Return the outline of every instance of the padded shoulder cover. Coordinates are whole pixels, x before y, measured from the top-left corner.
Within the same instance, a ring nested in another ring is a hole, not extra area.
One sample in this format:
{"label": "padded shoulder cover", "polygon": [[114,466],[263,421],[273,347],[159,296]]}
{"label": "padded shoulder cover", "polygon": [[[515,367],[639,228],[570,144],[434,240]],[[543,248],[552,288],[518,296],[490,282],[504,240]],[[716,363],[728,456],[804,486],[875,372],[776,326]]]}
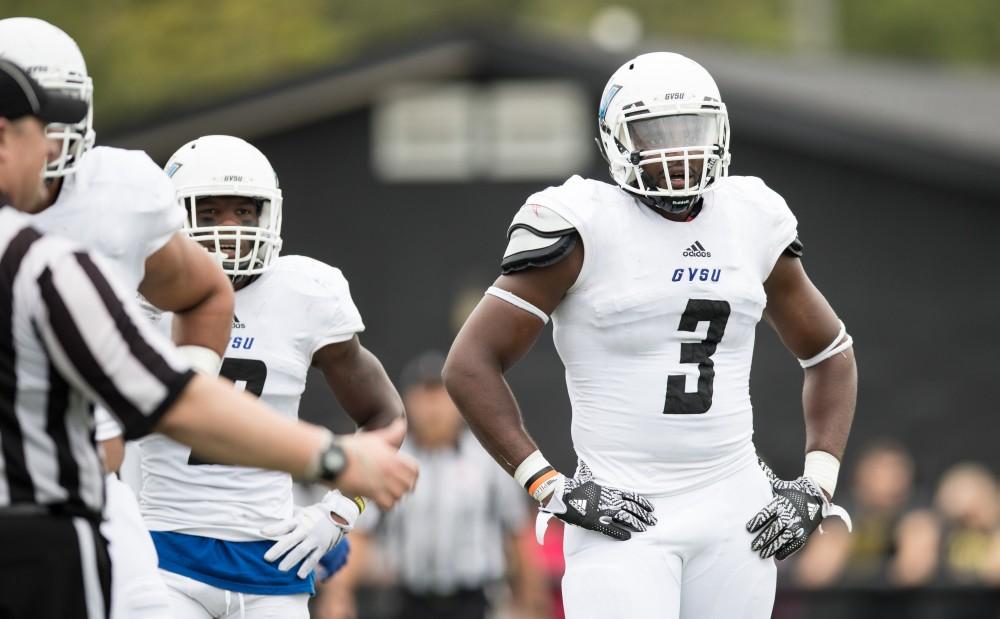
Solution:
{"label": "padded shoulder cover", "polygon": [[571,223],[551,209],[540,205],[526,203],[517,213],[507,231],[508,242],[501,264],[501,272],[506,275],[532,267],[544,267],[556,263],[570,253],[577,243],[579,236],[575,228]]}

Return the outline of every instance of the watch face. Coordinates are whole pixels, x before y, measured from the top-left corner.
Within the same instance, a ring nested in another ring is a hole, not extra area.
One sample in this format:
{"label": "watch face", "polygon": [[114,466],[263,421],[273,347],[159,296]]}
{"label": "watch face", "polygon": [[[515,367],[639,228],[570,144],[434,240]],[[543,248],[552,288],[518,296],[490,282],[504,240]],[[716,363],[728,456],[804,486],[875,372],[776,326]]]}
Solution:
{"label": "watch face", "polygon": [[339,475],[343,470],[346,465],[346,457],[342,448],[338,446],[332,446],[323,454],[323,469],[324,477],[333,477]]}

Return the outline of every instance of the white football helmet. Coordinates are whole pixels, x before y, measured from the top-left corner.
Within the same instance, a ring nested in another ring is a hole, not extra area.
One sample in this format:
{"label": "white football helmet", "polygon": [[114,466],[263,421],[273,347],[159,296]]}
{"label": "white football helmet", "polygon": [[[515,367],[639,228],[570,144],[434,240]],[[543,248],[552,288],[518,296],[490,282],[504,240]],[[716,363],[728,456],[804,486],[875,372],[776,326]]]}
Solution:
{"label": "white football helmet", "polygon": [[49,163],[45,172],[46,178],[61,177],[75,172],[83,154],[93,146],[95,139],[93,127],[93,85],[80,49],[70,36],[60,29],[40,19],[23,17],[0,19],[0,57],[10,60],[25,69],[44,88],[70,94],[84,100],[88,106],[87,116],[80,122],[72,125],[49,124],[46,131],[48,139],[61,140],[61,150],[57,159]]}
{"label": "white football helmet", "polygon": [[623,189],[638,196],[647,205],[672,213],[683,212],[728,173],[730,132],[727,111],[713,78],[701,65],[679,54],[660,52],[640,55],[621,66],[612,76],[605,87],[598,113],[599,145],[615,182]]}
{"label": "white football helmet", "polygon": [[[186,144],[173,154],[164,168],[176,188],[178,201],[186,209],[185,230],[192,239],[206,247],[220,262],[224,272],[232,278],[262,274],[278,258],[282,243],[281,235],[282,197],[276,174],[266,157],[256,148],[242,139],[220,135],[202,136]],[[258,226],[199,226],[196,207],[197,200],[211,196],[239,196],[251,198],[258,204]],[[227,252],[234,252],[231,258]]]}

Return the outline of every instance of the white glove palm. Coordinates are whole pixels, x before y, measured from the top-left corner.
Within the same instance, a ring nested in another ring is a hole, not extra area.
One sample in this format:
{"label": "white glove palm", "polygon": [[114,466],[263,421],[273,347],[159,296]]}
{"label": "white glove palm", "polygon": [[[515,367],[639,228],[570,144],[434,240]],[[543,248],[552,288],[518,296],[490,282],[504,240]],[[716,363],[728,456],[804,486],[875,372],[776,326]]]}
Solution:
{"label": "white glove palm", "polygon": [[306,507],[295,507],[293,517],[261,530],[261,534],[267,537],[279,536],[274,544],[264,555],[265,560],[272,562],[284,556],[277,568],[282,571],[288,571],[301,562],[296,576],[305,579],[311,573],[323,556],[340,541],[346,532],[350,529],[350,525],[341,525],[332,519],[330,507],[322,503]]}

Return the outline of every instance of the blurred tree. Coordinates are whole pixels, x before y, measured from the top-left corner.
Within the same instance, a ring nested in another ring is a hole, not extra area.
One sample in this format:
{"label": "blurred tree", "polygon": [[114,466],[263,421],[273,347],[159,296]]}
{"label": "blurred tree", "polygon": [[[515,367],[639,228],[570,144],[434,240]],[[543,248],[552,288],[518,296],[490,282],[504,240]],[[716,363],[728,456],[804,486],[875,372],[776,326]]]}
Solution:
{"label": "blurred tree", "polygon": [[913,60],[982,65],[996,65],[1000,60],[1000,3],[995,0],[964,0],[945,4],[939,0],[841,0],[842,39],[845,50],[863,54]]}
{"label": "blurred tree", "polygon": [[[324,0],[0,0],[0,16],[24,15],[40,17],[61,27],[77,40],[83,50],[96,85],[97,127],[103,131],[147,116],[185,107],[340,61],[366,48],[393,44],[418,30],[441,29],[458,22],[478,21],[500,27],[515,27],[569,34],[586,33],[595,15],[608,6],[607,0],[506,0],[425,0],[421,2]],[[1000,63],[1000,3],[995,0],[962,0],[942,10],[940,0],[834,0],[839,6],[843,51],[928,61],[982,64]],[[617,3],[634,11],[646,36],[670,36],[774,50],[788,50],[792,44],[790,28],[791,0],[704,0],[697,2],[674,0],[623,0]]]}

